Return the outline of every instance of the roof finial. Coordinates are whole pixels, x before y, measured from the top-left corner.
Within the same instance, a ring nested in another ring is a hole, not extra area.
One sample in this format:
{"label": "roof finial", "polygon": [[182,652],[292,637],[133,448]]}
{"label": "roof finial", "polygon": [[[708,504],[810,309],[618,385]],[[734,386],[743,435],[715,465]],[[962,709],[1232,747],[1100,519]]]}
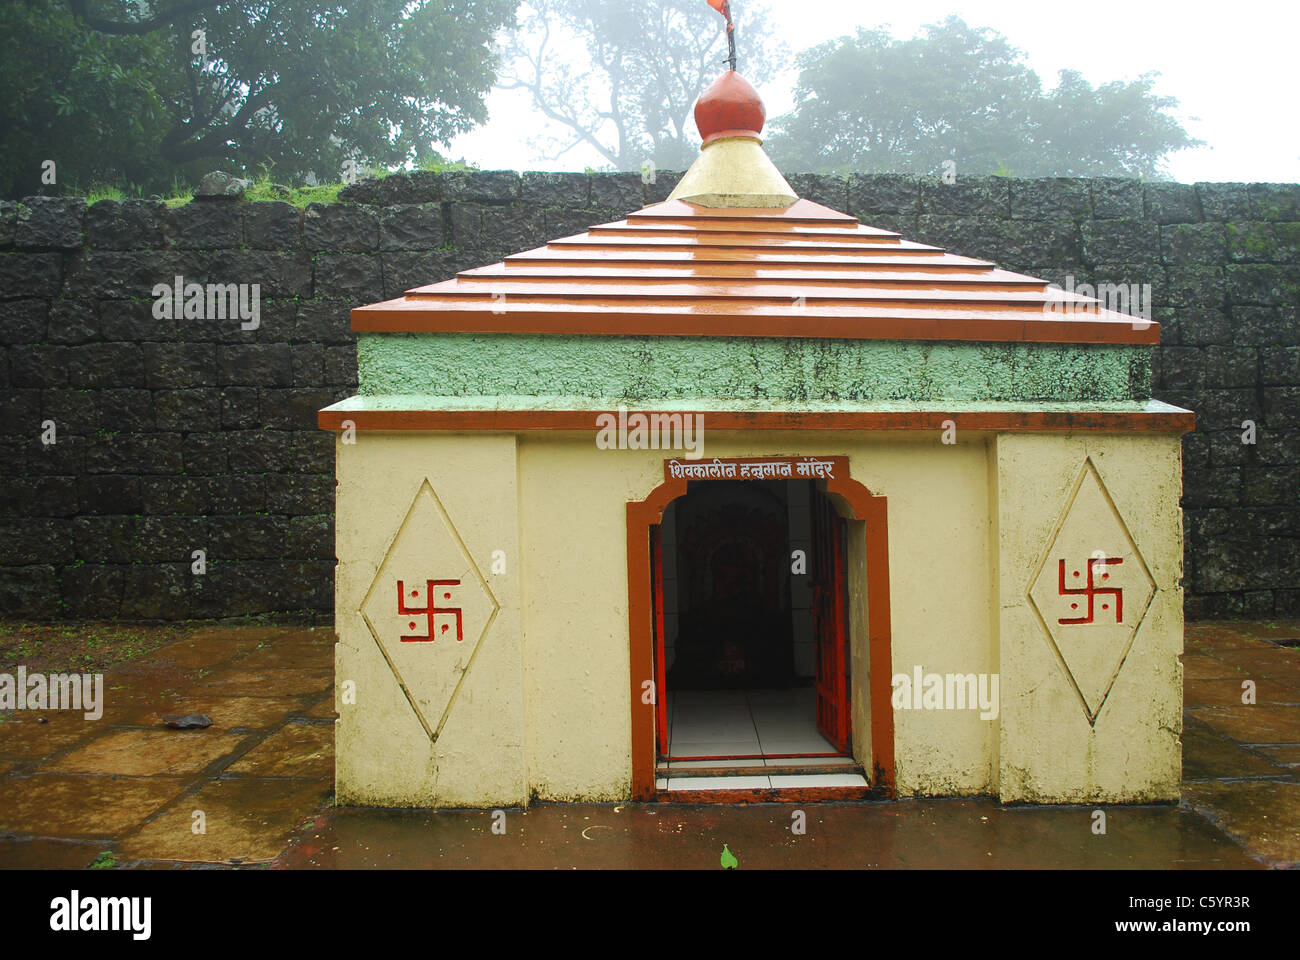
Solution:
{"label": "roof finial", "polygon": [[725,18],[727,25],[727,33],[729,49],[729,55],[726,61],[729,65],[730,70],[735,71],[737,67],[735,32],[735,27],[730,8],[730,0],[707,0],[707,2]]}
{"label": "roof finial", "polygon": [[767,112],[758,93],[736,70],[735,32],[730,0],[706,0],[726,19],[729,44],[729,68],[700,97],[695,106],[694,117],[703,142],[701,155],[683,176],[668,199],[688,202],[705,208],[789,208],[799,198],[762,149],[762,133]]}

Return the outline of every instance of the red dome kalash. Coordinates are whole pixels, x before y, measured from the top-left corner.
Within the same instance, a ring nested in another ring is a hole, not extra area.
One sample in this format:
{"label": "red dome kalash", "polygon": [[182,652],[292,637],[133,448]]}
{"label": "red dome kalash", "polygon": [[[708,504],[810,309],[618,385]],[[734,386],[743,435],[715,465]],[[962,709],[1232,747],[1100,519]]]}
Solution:
{"label": "red dome kalash", "polygon": [[760,140],[766,117],[764,104],[754,87],[734,70],[728,70],[701,95],[694,108],[694,114],[698,129],[705,145],[717,140],[730,137],[751,137]]}

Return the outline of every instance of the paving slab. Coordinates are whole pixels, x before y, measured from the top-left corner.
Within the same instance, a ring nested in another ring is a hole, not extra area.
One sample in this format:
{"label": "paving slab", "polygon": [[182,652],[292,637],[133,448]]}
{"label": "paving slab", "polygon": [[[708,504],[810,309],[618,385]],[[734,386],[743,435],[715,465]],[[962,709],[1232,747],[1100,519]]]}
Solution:
{"label": "paving slab", "polygon": [[[1282,619],[1265,621],[1237,621],[1223,626],[1253,636],[1263,638],[1300,638],[1300,619]],[[1215,629],[1219,624],[1204,621],[1201,625],[1210,630]]]}
{"label": "paving slab", "polygon": [[1277,764],[1290,765],[1300,764],[1300,743],[1285,745],[1266,745],[1255,748],[1260,754]]}
{"label": "paving slab", "polygon": [[1241,648],[1257,650],[1271,645],[1260,632],[1262,625],[1238,622],[1198,622],[1186,624],[1185,633],[1185,645],[1187,649],[1200,651],[1204,648],[1215,648],[1228,649]]}
{"label": "paving slab", "polygon": [[304,627],[296,625],[235,625],[215,624],[217,625],[196,626],[190,634],[191,641],[196,643],[221,642],[232,642],[254,646],[261,642],[276,641],[302,632]]}
{"label": "paving slab", "polygon": [[0,756],[10,760],[38,761],[107,730],[108,724],[102,720],[86,720],[83,711],[15,711],[6,715],[0,722]]}
{"label": "paving slab", "polygon": [[304,698],[296,697],[230,697],[210,695],[201,689],[191,696],[168,702],[136,716],[132,722],[137,725],[148,726],[162,725],[162,715],[199,713],[208,715],[213,721],[212,730],[246,729],[255,730],[276,726],[293,713],[300,711]]}
{"label": "paving slab", "polygon": [[1251,678],[1265,677],[1275,679],[1300,679],[1300,659],[1280,650],[1271,652],[1251,653],[1239,651],[1224,651],[1216,653],[1223,661],[1240,671],[1243,676]]}
{"label": "paving slab", "polygon": [[[1184,707],[1192,709],[1207,706],[1235,707],[1244,705],[1242,698],[1246,690],[1241,684],[1250,677],[1243,676],[1239,679],[1221,680],[1185,680]],[[1286,678],[1262,677],[1254,681],[1254,696],[1256,704],[1262,705],[1285,704],[1300,704],[1300,681]]]}
{"label": "paving slab", "polygon": [[[302,821],[323,805],[333,788],[329,782],[285,780],[233,779],[211,781],[196,794],[187,796],[114,847],[124,859],[199,862],[262,862],[271,860],[283,851]],[[196,833],[194,811],[202,811],[204,832]]]}
{"label": "paving slab", "polygon": [[276,697],[320,693],[329,688],[333,681],[333,668],[325,669],[273,668],[259,669],[242,669],[232,666],[219,670],[204,678],[203,688],[207,694],[218,696],[253,696]]}
{"label": "paving slab", "polygon": [[1243,678],[1238,668],[1222,660],[1206,654],[1190,653],[1185,653],[1182,658],[1184,670],[1184,680],[1209,680],[1220,679],[1239,680]]}
{"label": "paving slab", "polygon": [[1274,867],[1300,867],[1300,782],[1266,781],[1246,781],[1230,783],[1217,782],[1190,784],[1185,788],[1186,802],[1221,829],[1234,836]]}
{"label": "paving slab", "polygon": [[305,716],[316,718],[337,718],[338,714],[335,706],[335,702],[332,689],[330,695],[305,712]]}
{"label": "paving slab", "polygon": [[257,646],[260,641],[258,637],[241,635],[199,636],[210,631],[199,631],[189,639],[162,647],[145,658],[143,662],[167,664],[185,668],[211,668],[225,663]]}
{"label": "paving slab", "polygon": [[45,769],[55,772],[98,774],[144,777],[162,775],[174,776],[199,773],[221,757],[233,753],[245,740],[243,736],[210,730],[122,730],[107,732],[74,751],[46,765]]}
{"label": "paving slab", "polygon": [[105,845],[101,842],[55,840],[46,838],[0,838],[0,869],[86,869],[105,852]]}
{"label": "paving slab", "polygon": [[319,670],[332,669],[336,639],[335,634],[331,631],[306,631],[249,648],[232,661],[232,665],[242,669],[294,668]]}
{"label": "paving slab", "polygon": [[186,670],[183,676],[170,675],[173,671],[165,671],[159,674],[132,675],[111,670],[105,677],[103,721],[108,724],[128,723],[144,712],[151,710],[170,712],[169,705],[188,695],[199,678],[197,672]]}
{"label": "paving slab", "polygon": [[334,729],[332,724],[300,724],[290,723],[281,728],[226,769],[227,774],[245,774],[264,777],[285,777],[332,780],[334,773]]}
{"label": "paving slab", "polygon": [[1219,734],[1206,724],[1190,718],[1185,721],[1182,737],[1183,747],[1183,776],[1185,781],[1221,778],[1242,778],[1258,776],[1282,776],[1287,774],[1287,769]]}
{"label": "paving slab", "polygon": [[[1184,709],[1194,709],[1209,706],[1229,707],[1241,705],[1243,689],[1238,679],[1213,679],[1211,680],[1184,680]],[[1257,685],[1257,700],[1259,693]]]}
{"label": "paving slab", "polygon": [[1300,743],[1300,706],[1257,706],[1240,706],[1228,708],[1205,708],[1194,712],[1196,717],[1216,730],[1241,743],[1251,744],[1270,743]]}
{"label": "paving slab", "polygon": [[29,776],[9,776],[0,782],[0,833],[62,838],[115,837],[135,828],[171,801],[186,787],[182,778],[115,778],[107,776],[83,776],[37,773]]}

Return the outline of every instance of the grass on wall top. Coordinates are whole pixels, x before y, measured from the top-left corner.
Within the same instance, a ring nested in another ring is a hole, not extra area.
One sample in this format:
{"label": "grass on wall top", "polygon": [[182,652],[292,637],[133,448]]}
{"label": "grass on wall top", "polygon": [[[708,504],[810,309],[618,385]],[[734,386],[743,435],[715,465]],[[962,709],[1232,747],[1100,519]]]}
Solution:
{"label": "grass on wall top", "polygon": [[[312,203],[337,203],[339,193],[347,184],[340,182],[289,187],[275,183],[267,172],[263,172],[245,192],[244,199],[251,202],[284,201],[302,210]],[[72,183],[65,194],[69,196],[86,196],[88,206],[104,199],[124,200],[131,199],[143,199],[147,196],[161,196],[168,208],[183,206],[193,199],[193,189],[177,180],[168,194],[146,194],[139,186],[114,184],[95,184],[86,189]],[[461,161],[448,162],[436,156],[416,165],[415,170],[432,172],[479,170],[477,165]],[[384,168],[363,168],[359,176],[375,179],[401,172]]]}

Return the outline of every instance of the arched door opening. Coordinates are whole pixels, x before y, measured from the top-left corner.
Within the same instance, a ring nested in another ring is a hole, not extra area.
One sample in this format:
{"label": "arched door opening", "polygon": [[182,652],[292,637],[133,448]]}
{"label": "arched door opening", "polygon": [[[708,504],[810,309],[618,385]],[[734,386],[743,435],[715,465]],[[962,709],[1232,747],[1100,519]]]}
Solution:
{"label": "arched door opening", "polygon": [[[893,794],[893,735],[889,693],[889,613],[885,501],[848,477],[847,457],[818,460],[827,469],[823,479],[797,460],[763,459],[779,468],[759,475],[756,461],[714,461],[708,476],[679,476],[665,467],[665,481],[645,501],[628,503],[633,720],[633,795],[640,799],[665,796],[714,777],[719,799],[778,798],[819,783],[810,776],[821,772],[842,786],[856,774],[861,796]],[[810,788],[800,798],[817,799],[824,795]]]}
{"label": "arched door opening", "polygon": [[662,681],[656,735],[658,760],[670,764],[838,758],[850,761],[848,621],[844,522],[814,480],[772,480],[748,482],[722,480],[691,482],[687,494],[670,504],[652,537],[657,537],[655,606],[657,679]]}

